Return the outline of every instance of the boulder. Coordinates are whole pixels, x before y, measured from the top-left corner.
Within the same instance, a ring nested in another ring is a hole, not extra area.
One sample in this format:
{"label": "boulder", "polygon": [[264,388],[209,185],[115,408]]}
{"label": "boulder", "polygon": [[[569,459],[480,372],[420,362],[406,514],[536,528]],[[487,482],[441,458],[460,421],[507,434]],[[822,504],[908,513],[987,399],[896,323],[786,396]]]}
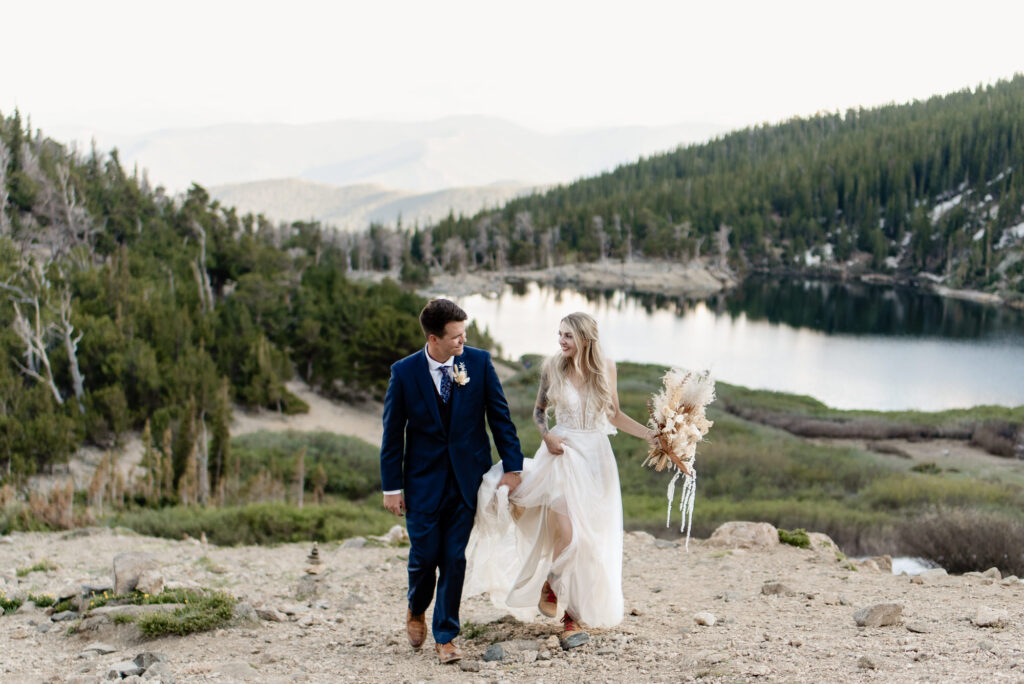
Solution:
{"label": "boulder", "polygon": [[82,588],[80,584],[68,584],[63,587],[57,592],[55,597],[57,602],[59,602],[73,598],[81,594],[82,592]]}
{"label": "boulder", "polygon": [[734,521],[722,524],[713,533],[707,543],[712,546],[732,548],[772,548],[779,545],[778,532],[773,525],[763,522],[754,522]]}
{"label": "boulder", "polygon": [[1000,570],[995,567],[991,567],[982,574],[982,576],[994,579],[995,580],[1001,580],[1002,576]]}
{"label": "boulder", "polygon": [[698,625],[707,626],[712,626],[718,621],[715,615],[707,611],[703,611],[698,613],[694,616],[694,620]]}
{"label": "boulder", "polygon": [[159,564],[154,556],[145,552],[123,552],[116,555],[113,560],[114,594],[125,594],[135,589],[142,574],[148,570],[158,570]]}
{"label": "boulder", "polygon": [[902,616],[902,605],[893,603],[878,604],[860,609],[854,613],[853,618],[857,625],[861,627],[878,627],[899,624]]}
{"label": "boulder", "polygon": [[972,620],[975,625],[979,627],[1006,627],[1009,623],[1009,616],[1008,611],[1001,609],[997,609],[982,605],[978,607]]}
{"label": "boulder", "polygon": [[160,571],[155,569],[151,569],[143,572],[139,577],[135,587],[136,590],[145,594],[152,595],[160,594],[163,590],[164,584],[164,578]]}

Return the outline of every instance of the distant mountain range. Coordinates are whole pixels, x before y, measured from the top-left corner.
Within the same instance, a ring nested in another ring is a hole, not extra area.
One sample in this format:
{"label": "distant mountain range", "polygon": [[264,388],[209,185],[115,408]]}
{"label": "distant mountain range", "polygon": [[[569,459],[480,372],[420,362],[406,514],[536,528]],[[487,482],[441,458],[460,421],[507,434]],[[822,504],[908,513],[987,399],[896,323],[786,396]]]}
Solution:
{"label": "distant mountain range", "polygon": [[472,215],[482,210],[499,207],[509,200],[542,189],[546,186],[524,186],[516,184],[496,184],[473,187],[454,188],[424,193],[405,192],[374,184],[361,184],[341,186],[318,183],[298,178],[289,178],[216,186],[209,188],[211,194],[225,205],[237,208],[240,213],[261,213],[273,219],[293,221],[300,220],[316,220],[346,230],[362,230],[372,222],[395,225],[399,219],[406,226],[434,224],[451,212],[457,215]]}
{"label": "distant mountain range", "polygon": [[693,142],[705,140],[726,130],[724,126],[702,123],[655,127],[617,127],[553,134],[540,133],[501,119],[470,115],[425,122],[338,121],[303,125],[261,124],[229,124],[200,128],[169,129],[136,136],[118,136],[100,132],[66,130],[49,133],[82,143],[95,136],[100,149],[118,148],[124,166],[149,169],[152,183],[180,193],[194,182],[210,189],[214,196],[248,210],[261,211],[273,218],[287,220],[316,218],[355,226],[366,217],[392,224],[400,211],[405,219],[446,216],[449,208],[472,214],[537,186],[566,183]]}

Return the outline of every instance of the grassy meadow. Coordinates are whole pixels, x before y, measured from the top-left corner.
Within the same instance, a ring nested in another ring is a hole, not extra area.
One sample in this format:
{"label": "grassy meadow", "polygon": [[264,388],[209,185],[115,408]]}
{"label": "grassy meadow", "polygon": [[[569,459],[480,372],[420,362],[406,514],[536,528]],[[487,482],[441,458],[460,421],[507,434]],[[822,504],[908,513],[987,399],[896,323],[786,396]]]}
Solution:
{"label": "grassy meadow", "polygon": [[[995,433],[1024,424],[1024,408],[983,407],[975,410],[936,413],[836,411],[806,397],[760,391],[719,383],[717,400],[708,412],[715,425],[698,450],[698,489],[692,529],[696,537],[708,536],[719,524],[732,520],[766,521],[785,529],[801,528],[827,533],[850,555],[885,553],[928,557],[954,572],[994,567],[1024,576],[1024,497],[1019,468],[1004,468],[1010,475],[980,477],[969,468],[947,468],[853,447],[828,445],[793,433],[809,423],[859,428],[866,438],[898,432],[972,440],[973,433]],[[267,544],[381,534],[398,521],[381,508],[378,449],[356,438],[328,433],[254,433],[231,439],[241,487],[229,506],[157,506],[127,504],[102,518],[106,524],[126,526],[144,534],[179,538],[186,534],[220,544]],[[681,513],[673,506],[671,527],[665,528],[667,475],[642,467],[646,443],[623,433],[610,438],[619,464],[626,527],[678,538]],[[526,456],[533,455],[541,441],[531,419],[538,380],[538,358],[503,383]],[[624,410],[636,419],[645,419],[647,397],[659,386],[664,367],[624,363],[619,365],[619,395]],[[8,506],[0,514],[0,530],[46,528],[29,511]],[[301,453],[304,507],[299,508],[296,468]],[[772,426],[785,421],[787,429]],[[1008,466],[1020,462],[1007,457]]]}

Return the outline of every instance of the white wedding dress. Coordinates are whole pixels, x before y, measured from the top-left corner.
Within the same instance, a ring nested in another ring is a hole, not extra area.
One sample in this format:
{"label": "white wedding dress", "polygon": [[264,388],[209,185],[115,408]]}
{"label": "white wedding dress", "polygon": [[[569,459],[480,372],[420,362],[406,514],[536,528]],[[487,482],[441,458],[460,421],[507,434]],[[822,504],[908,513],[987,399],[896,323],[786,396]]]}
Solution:
{"label": "white wedding dress", "polygon": [[[510,496],[507,487],[496,487],[503,473],[500,461],[484,477],[479,490],[475,522],[467,550],[466,596],[488,592],[493,602],[526,621],[539,615],[537,605],[543,583],[548,578],[558,599],[559,612],[566,610],[584,625],[607,628],[619,624],[623,617],[622,572],[622,508],[618,471],[608,437],[615,432],[604,413],[589,409],[586,396],[567,381],[555,406],[556,426],[550,431],[563,440],[564,453],[552,455],[542,442],[534,458],[525,458],[521,484]],[[553,558],[559,522],[564,524],[566,515],[571,526],[571,540],[559,556]]]}

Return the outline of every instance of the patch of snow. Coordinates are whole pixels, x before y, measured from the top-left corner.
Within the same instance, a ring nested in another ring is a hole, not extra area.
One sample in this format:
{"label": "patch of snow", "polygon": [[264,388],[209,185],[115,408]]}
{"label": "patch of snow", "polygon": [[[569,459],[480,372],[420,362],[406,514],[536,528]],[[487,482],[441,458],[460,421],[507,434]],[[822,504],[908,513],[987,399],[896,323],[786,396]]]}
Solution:
{"label": "patch of snow", "polygon": [[1022,238],[1024,238],[1024,222],[1012,227],[1005,229],[996,248],[1001,249],[1015,243]]}
{"label": "patch of snow", "polygon": [[890,269],[897,269],[899,262],[899,258],[895,256],[887,256],[884,262],[886,267]]}
{"label": "patch of snow", "polygon": [[1000,181],[1007,175],[1013,171],[1013,167],[1012,166],[1001,172],[993,179],[988,182],[987,185],[991,185],[996,183]]}
{"label": "patch of snow", "polygon": [[808,266],[819,266],[822,260],[820,256],[813,254],[812,250],[809,249],[804,252],[804,263]]}
{"label": "patch of snow", "polygon": [[906,247],[910,243],[912,236],[910,232],[905,232],[900,243],[901,247]]}
{"label": "patch of snow", "polygon": [[918,277],[929,280],[934,283],[940,283],[944,281],[946,277],[926,272],[922,272],[918,274]]}
{"label": "patch of snow", "polygon": [[932,223],[936,222],[943,216],[956,206],[960,204],[965,194],[961,193],[948,200],[941,202],[934,207],[931,213],[931,219]]}
{"label": "patch of snow", "polygon": [[992,201],[993,197],[991,194],[986,194],[983,200],[984,202],[988,202]]}
{"label": "patch of snow", "polygon": [[985,231],[984,227],[978,230],[972,237],[972,240],[976,242],[980,240],[984,237]]}

